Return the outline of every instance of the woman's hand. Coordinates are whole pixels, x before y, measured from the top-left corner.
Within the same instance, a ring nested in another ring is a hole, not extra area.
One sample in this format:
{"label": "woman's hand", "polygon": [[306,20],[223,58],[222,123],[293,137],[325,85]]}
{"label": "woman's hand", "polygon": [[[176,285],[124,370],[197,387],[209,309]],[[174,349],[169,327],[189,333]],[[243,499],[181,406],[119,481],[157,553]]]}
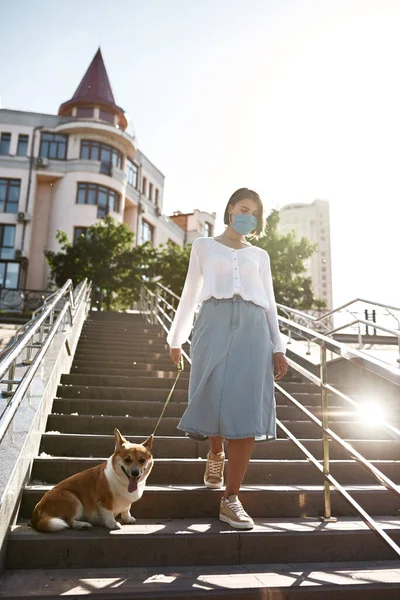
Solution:
{"label": "woman's hand", "polygon": [[179,363],[181,355],[181,348],[170,348],[170,356],[172,360],[175,364],[176,365]]}
{"label": "woman's hand", "polygon": [[273,354],[274,368],[275,377],[274,375],[274,381],[278,381],[286,375],[288,368],[288,363],[284,353],[278,352]]}

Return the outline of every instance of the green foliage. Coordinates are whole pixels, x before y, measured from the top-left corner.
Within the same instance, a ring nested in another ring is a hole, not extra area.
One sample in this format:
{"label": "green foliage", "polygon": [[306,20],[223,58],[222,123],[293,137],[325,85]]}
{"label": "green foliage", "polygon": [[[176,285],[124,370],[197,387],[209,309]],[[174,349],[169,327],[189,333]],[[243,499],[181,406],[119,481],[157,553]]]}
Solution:
{"label": "green foliage", "polygon": [[169,242],[168,244],[162,244],[157,250],[157,257],[153,266],[155,275],[159,275],[159,280],[164,286],[169,288],[176,294],[180,296],[182,291],[185,280],[189,262],[191,248],[191,244],[185,244],[183,248]]}
{"label": "green foliage", "polygon": [[74,285],[86,278],[92,281],[93,290],[99,289],[101,300],[106,310],[127,308],[138,299],[141,280],[148,275],[156,253],[150,244],[133,246],[134,235],[125,223],[116,223],[112,217],[107,216],[104,220],[88,228],[87,237],[81,236],[73,246],[65,232],[58,230],[56,236],[61,248],[61,252],[46,251],[45,255],[51,269],[51,275],[57,286],[62,286],[69,277],[73,280]]}
{"label": "green foliage", "polygon": [[267,251],[270,257],[276,302],[298,309],[322,308],[327,305],[323,299],[315,300],[311,286],[311,278],[303,276],[306,269],[304,262],[313,255],[317,248],[317,244],[313,244],[306,238],[297,239],[294,232],[282,233],[279,229],[279,211],[273,210],[267,220],[266,235],[253,243]]}

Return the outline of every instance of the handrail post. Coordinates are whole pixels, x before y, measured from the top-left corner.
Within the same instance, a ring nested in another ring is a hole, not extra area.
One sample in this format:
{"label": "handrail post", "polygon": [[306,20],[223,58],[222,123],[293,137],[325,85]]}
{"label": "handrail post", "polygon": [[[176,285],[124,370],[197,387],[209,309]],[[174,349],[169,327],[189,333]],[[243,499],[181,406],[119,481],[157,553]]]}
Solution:
{"label": "handrail post", "polygon": [[155,290],[154,294],[154,298],[153,317],[153,324],[155,324],[156,325],[158,321],[157,320],[158,311],[159,303],[158,290]]}
{"label": "handrail post", "polygon": [[362,338],[361,325],[362,324],[358,323],[358,348],[361,349],[362,349],[363,345],[362,342]]}
{"label": "handrail post", "polygon": [[[321,344],[320,361],[321,396],[322,422],[323,428],[328,429],[328,391],[325,387],[327,380],[327,357],[325,344]],[[331,513],[330,482],[324,477],[324,516],[319,518],[324,522],[336,522],[337,520]],[[323,472],[326,476],[330,474],[329,454],[329,437],[325,430],[323,433]]]}
{"label": "handrail post", "polygon": [[398,337],[398,343],[399,357],[397,358],[397,362],[400,363],[400,334]]}
{"label": "handrail post", "polygon": [[[287,343],[288,345],[292,343],[292,333],[290,329],[289,328],[288,335],[288,339]],[[294,316],[293,313],[289,313],[289,320],[294,320]]]}
{"label": "handrail post", "polygon": [[18,383],[19,382],[15,380],[16,360],[10,365],[10,367],[8,372],[7,389],[8,390],[2,390],[2,397],[9,397],[13,396],[14,391],[13,388],[14,383]]}

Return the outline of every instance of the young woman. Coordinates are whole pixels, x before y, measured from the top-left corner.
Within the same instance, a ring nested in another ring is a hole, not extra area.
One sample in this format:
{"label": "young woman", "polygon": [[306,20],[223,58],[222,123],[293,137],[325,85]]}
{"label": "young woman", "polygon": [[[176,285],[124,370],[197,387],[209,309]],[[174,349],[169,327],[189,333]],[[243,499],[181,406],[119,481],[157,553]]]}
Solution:
{"label": "young woman", "polygon": [[279,380],[287,373],[285,346],[279,330],[269,257],[266,251],[247,242],[246,236],[251,234],[256,239],[264,235],[265,219],[262,201],[257,193],[242,187],[232,195],[225,209],[224,222],[228,227],[217,238],[205,237],[195,239],[192,245],[188,270],[180,301],[167,338],[171,358],[176,365],[179,361],[183,344],[191,332],[196,304],[201,304],[192,333],[190,353],[192,362],[189,381],[189,403],[177,427],[196,439],[209,439],[210,445],[204,477],[204,484],[210,488],[222,488],[225,457],[224,440],[228,441],[228,458],[225,493],[221,501],[219,518],[237,529],[251,529],[254,524],[252,518],[247,514],[238,498],[241,483],[244,476],[256,441],[272,440],[276,438],[276,410],[274,394],[274,379]]}

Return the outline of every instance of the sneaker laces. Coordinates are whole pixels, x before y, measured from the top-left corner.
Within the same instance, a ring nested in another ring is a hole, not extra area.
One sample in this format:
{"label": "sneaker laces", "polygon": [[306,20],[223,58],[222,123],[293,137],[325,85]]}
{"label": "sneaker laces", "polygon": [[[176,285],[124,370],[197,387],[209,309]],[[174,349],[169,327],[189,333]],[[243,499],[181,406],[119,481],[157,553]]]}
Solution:
{"label": "sneaker laces", "polygon": [[244,509],[239,499],[230,502],[227,498],[225,501],[227,504],[229,509],[238,517],[245,517],[249,518],[249,516]]}
{"label": "sneaker laces", "polygon": [[224,458],[219,461],[215,461],[211,458],[209,458],[208,461],[209,475],[217,477],[221,477],[222,471],[224,464]]}

